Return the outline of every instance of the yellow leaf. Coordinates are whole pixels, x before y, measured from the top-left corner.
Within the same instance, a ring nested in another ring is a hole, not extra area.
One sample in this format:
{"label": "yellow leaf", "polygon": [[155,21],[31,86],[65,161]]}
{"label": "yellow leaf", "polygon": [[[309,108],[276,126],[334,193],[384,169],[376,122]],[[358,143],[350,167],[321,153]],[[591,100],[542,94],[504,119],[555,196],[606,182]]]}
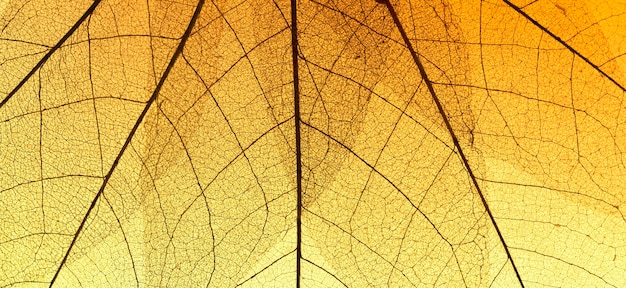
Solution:
{"label": "yellow leaf", "polygon": [[461,0],[431,1],[224,0],[170,1],[103,0],[87,1],[6,0],[0,4],[0,287],[626,287],[626,168],[625,164],[626,6],[625,1]]}

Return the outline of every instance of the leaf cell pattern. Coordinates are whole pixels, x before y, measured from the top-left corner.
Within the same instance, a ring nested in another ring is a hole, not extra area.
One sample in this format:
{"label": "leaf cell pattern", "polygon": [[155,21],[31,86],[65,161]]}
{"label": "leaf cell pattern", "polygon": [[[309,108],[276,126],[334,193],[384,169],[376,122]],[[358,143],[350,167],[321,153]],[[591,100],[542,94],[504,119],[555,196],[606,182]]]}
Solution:
{"label": "leaf cell pattern", "polygon": [[0,287],[626,287],[626,167],[625,163],[626,1],[471,0],[419,1],[248,0],[232,1],[106,0],[86,1],[8,0],[0,4]]}

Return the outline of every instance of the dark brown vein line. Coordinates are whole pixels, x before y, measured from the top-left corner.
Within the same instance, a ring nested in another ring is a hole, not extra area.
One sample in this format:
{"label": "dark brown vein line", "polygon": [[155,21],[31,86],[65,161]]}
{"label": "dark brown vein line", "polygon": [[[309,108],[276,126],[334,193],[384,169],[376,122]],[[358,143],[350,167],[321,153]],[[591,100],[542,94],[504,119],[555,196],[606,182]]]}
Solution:
{"label": "dark brown vein line", "polygon": [[294,252],[293,249],[292,251],[278,258],[273,261],[268,265],[263,268],[248,278],[241,282],[236,285],[235,287],[239,287],[242,286],[249,281],[265,271],[281,260],[290,255]]}
{"label": "dark brown vein line", "polygon": [[107,203],[107,205],[114,216],[124,239],[124,241],[130,260],[134,276],[136,285],[134,286],[139,287],[140,285],[140,281],[137,273],[137,269],[133,255],[132,250],[130,247],[130,243],[121,222],[120,218],[115,211],[113,206],[105,195],[104,198]]}
{"label": "dark brown vein line", "polygon": [[385,256],[378,252],[373,248],[368,245],[367,243],[360,239],[355,235],[325,217],[307,209],[306,211],[310,214],[316,217],[325,222],[330,226],[335,227],[336,229],[349,236],[349,238],[353,239],[372,253],[385,262],[390,265],[392,269],[399,272],[408,282],[412,284],[413,287],[417,287],[401,269],[401,268],[396,266],[389,260]]}
{"label": "dark brown vein line", "polygon": [[48,52],[14,88],[0,103],[0,108],[2,108],[37,71],[45,64],[48,60],[63,44],[82,24],[93,12],[101,1],[102,0],[95,0],[89,8],[81,17],[55,45]]}
{"label": "dark brown vein line", "polygon": [[[512,182],[497,180],[493,180],[484,178],[476,177],[476,179],[487,182],[496,184],[509,185],[528,188],[532,188],[541,189],[574,195],[580,197],[584,197],[601,203],[619,211],[619,205],[611,203],[606,200],[586,194],[582,193],[579,191],[568,190],[552,187],[533,184],[521,183]],[[615,201],[620,201],[616,199]]]}
{"label": "dark brown vein line", "polygon": [[76,242],[78,237],[81,233],[86,222],[102,194],[126,149],[129,145],[142,121],[159,94],[161,89],[180,54],[181,54],[197,19],[204,3],[204,0],[199,0],[198,4],[187,28],[181,39],[179,44],[154,91],[136,122],[130,132],[104,179],[102,185],[92,201],[90,206],[84,216],[76,232],[72,241],[69,246],[50,283],[49,288],[53,286],[60,272],[64,266]]}
{"label": "dark brown vein line", "polygon": [[37,91],[39,110],[39,144],[38,148],[39,160],[39,179],[43,179],[40,182],[40,191],[41,209],[43,229],[44,233],[46,232],[46,224],[45,201],[45,195],[44,178],[44,174],[43,145],[43,131],[44,127],[43,120],[43,112],[41,112],[42,108],[41,91],[42,86],[41,79],[41,75],[40,70],[37,77],[38,83],[38,91]]}
{"label": "dark brown vein line", "polygon": [[71,174],[67,175],[64,175],[48,177],[43,177],[39,179],[26,181],[27,182],[21,182],[9,187],[0,190],[0,194],[17,188],[24,185],[29,185],[33,183],[35,183],[59,179],[71,177],[75,177],[94,178],[103,178],[102,176],[98,176],[82,174]]}
{"label": "dark brown vein line", "polygon": [[4,123],[16,119],[24,117],[35,114],[40,114],[40,112],[44,112],[62,108],[72,105],[77,104],[88,101],[103,99],[111,99],[123,101],[132,103],[141,104],[145,104],[145,102],[136,101],[136,100],[110,96],[99,96],[97,97],[92,97],[69,102],[62,104],[41,109],[41,111],[39,110],[22,113],[0,121],[0,123]]}
{"label": "dark brown vein line", "polygon": [[[223,118],[241,150],[250,170],[263,197],[265,204],[265,219],[259,237],[244,262],[246,263],[256,249],[261,239],[265,232],[269,217],[269,209],[267,195],[255,170],[247,154],[245,153],[244,148],[237,134],[231,124],[230,121],[209,87],[197,71],[190,65],[196,75],[204,85]],[[262,95],[271,111],[275,123],[280,123],[276,116],[274,108],[267,97],[267,94],[262,85],[255,71],[253,63],[250,59],[249,54],[235,29],[228,20],[224,12],[222,12],[217,4],[214,0],[211,1],[211,2],[220,15],[221,19],[225,22],[233,34],[244,54],[243,56],[247,61],[250,66],[253,75],[260,90]],[[286,142],[287,141],[287,137],[280,128],[278,128]],[[183,59],[188,63],[187,59],[183,55]],[[191,159],[189,156],[189,160],[191,163]]]}
{"label": "dark brown vein line", "polygon": [[11,283],[0,287],[1,288],[11,287],[20,285],[21,287],[21,284],[46,284],[46,282],[42,281],[34,281],[26,280],[24,281],[20,281]]}
{"label": "dark brown vein line", "polygon": [[[231,25],[226,16],[226,13],[222,12],[219,7],[215,2],[215,0],[212,0],[214,6],[220,14],[220,16],[227,25],[233,34],[244,54],[243,56],[247,61],[250,66],[251,72],[266,103],[270,109],[274,122],[278,123],[279,121],[277,117],[275,109],[272,105],[271,101],[268,99],[267,94],[258,76],[253,63],[249,56],[250,52],[246,50],[245,46],[241,40],[234,27]],[[288,138],[281,129],[280,131],[286,142],[289,142]],[[269,40],[269,38],[254,46],[253,49],[265,42]],[[257,174],[253,171],[254,177],[258,179]],[[273,34],[275,35],[269,36],[272,38],[278,34]],[[263,190],[263,189],[259,183],[259,187]],[[277,33],[284,31],[282,29]],[[251,165],[250,164],[250,169],[253,170]],[[231,126],[231,131],[234,133]],[[223,112],[221,113],[226,117]],[[225,118],[227,122],[229,121]],[[240,141],[237,139],[238,143]],[[237,138],[237,135],[234,136]],[[248,157],[244,155],[246,158]],[[230,122],[229,125],[230,128]]]}
{"label": "dark brown vein line", "polygon": [[429,79],[425,69],[406,33],[394,8],[388,0],[376,0],[380,3],[385,5],[389,11],[397,28],[403,39],[419,71],[422,78],[426,84],[434,102],[435,103],[448,130],[455,146],[468,173],[477,191],[495,229],[511,264],[514,270],[521,287],[525,287],[510,252],[508,247],[500,230],[490,209],[474,174],[454,132],[449,120],[441,103],[434,89],[433,84]]}
{"label": "dark brown vein line", "polygon": [[[194,66],[187,59],[183,52],[182,58],[186,61],[187,65],[191,68],[206,88],[207,91],[211,89],[215,85],[219,82],[226,77],[226,75],[232,71],[237,65],[251,53],[256,49],[268,41],[279,35],[284,31],[285,31],[289,28],[287,27],[282,29],[274,34],[256,44],[255,46],[251,48],[243,55],[234,62],[226,69],[211,83],[207,83],[199,74]],[[192,104],[188,107],[186,109],[178,118],[179,120],[183,116],[187,114],[193,107],[195,107],[204,96],[206,94],[202,94],[200,97],[196,98]]]}
{"label": "dark brown vein line", "polygon": [[13,238],[0,242],[0,246],[8,243],[15,242],[32,237],[39,236],[43,237],[60,236],[73,236],[72,234],[68,234],[49,232],[39,232],[35,233],[32,233],[20,236]]}
{"label": "dark brown vein line", "polygon": [[493,287],[494,283],[496,283],[496,281],[501,274],[504,269],[506,266],[506,261],[500,268],[498,272],[493,278],[489,286],[487,287],[489,288]]}
{"label": "dark brown vein line", "polygon": [[246,151],[256,144],[259,141],[270,133],[275,129],[277,129],[285,123],[289,121],[295,117],[291,117],[277,124],[266,131],[260,135],[245,147],[238,154],[219,170],[209,182],[204,186],[202,190],[203,192],[207,190],[218,178],[225,171],[233,165],[244,153]]}
{"label": "dark brown vein line", "polygon": [[323,267],[305,258],[302,259],[302,260],[314,266],[328,274],[328,275],[332,277],[340,283],[345,287],[350,287],[339,278],[335,275]]}
{"label": "dark brown vein line", "polygon": [[[160,102],[158,106],[159,111],[167,121],[169,123],[181,144],[186,155],[187,159],[196,181],[196,183],[200,191],[203,198],[208,217],[208,222],[209,230],[211,233],[212,243],[215,244],[215,236],[212,219],[212,215],[211,210],[209,206],[208,200],[200,182],[200,177],[198,176],[198,172],[194,164],[188,148],[185,142],[183,137],[180,132],[176,126],[162,109],[161,104],[164,102]],[[172,235],[168,244],[168,245],[172,244],[174,234],[179,224],[182,219],[182,213],[181,216],[178,220],[171,235]],[[208,287],[213,277],[216,268],[215,264],[209,274],[209,278],[207,286]],[[210,252],[213,256],[213,263],[217,262],[214,249],[215,247],[214,244]],[[192,203],[187,207],[183,213],[184,214],[189,210],[198,198],[197,196]]]}
{"label": "dark brown vein line", "polygon": [[[215,248],[216,248],[222,245],[222,243],[226,243],[227,246],[229,244],[228,240],[227,240],[231,233],[238,227],[242,227],[244,222],[254,215],[256,213],[265,207],[265,204],[261,204],[263,205],[258,205],[256,209],[252,210],[243,218],[242,218],[229,229],[222,234],[222,238],[215,244]],[[284,193],[280,194],[276,197],[269,200],[267,204],[271,204],[275,201],[292,193],[294,189],[290,189],[290,190],[284,192]]]}
{"label": "dark brown vein line", "polygon": [[91,94],[92,103],[95,120],[96,126],[100,162],[100,173],[104,175],[104,164],[102,144],[100,124],[100,121],[98,116],[97,103],[95,99],[96,92],[95,91],[93,78],[92,45],[90,29],[91,17],[90,15],[87,21],[87,34],[88,42],[87,40],[88,48],[88,63],[89,79]]}
{"label": "dark brown vein line", "polygon": [[437,227],[434,223],[424,212],[420,210],[419,206],[414,203],[409,196],[385,175],[368,162],[353,150],[331,135],[310,124],[306,122],[302,121],[301,123],[306,126],[314,130],[323,135],[345,149],[347,151],[365,165],[369,167],[371,171],[372,171],[381,177],[406,199],[408,203],[424,217],[440,237],[443,240],[452,248],[453,245],[443,236]]}
{"label": "dark brown vein line", "polygon": [[357,23],[361,26],[364,27],[373,33],[392,42],[402,45],[400,42],[387,35],[376,30],[360,20],[336,8],[330,6],[326,4],[315,0],[311,0],[311,2],[336,13],[341,14],[343,18],[349,19]]}
{"label": "dark brown vein line", "polygon": [[43,47],[47,49],[51,48],[54,46],[45,45],[47,44],[33,42],[25,40],[18,39],[14,39],[2,37],[0,37],[0,41],[13,42],[18,43],[31,45]]}
{"label": "dark brown vein line", "polygon": [[296,252],[296,288],[300,288],[301,268],[300,260],[302,259],[302,227],[301,223],[302,207],[302,164],[301,141],[301,135],[300,126],[301,122],[299,100],[299,92],[298,62],[297,11],[297,0],[291,0],[291,40],[293,73],[294,113],[295,129],[296,163],[296,176],[297,202],[296,207],[297,211],[296,218],[297,233]]}
{"label": "dark brown vein line", "polygon": [[552,255],[541,253],[542,252],[527,249],[518,247],[511,247],[511,249],[519,250],[538,255],[555,260],[556,261],[561,262],[584,271],[590,275],[594,276],[596,278],[601,280],[612,287],[618,287],[608,282],[601,276],[590,271],[584,267],[581,266],[568,261],[564,260]]}
{"label": "dark brown vein line", "polygon": [[[412,223],[417,210],[415,210],[411,215],[411,216],[401,239],[400,243],[398,247],[398,251],[395,256],[394,262],[393,263],[393,267],[398,266],[399,257],[401,256],[404,243],[404,242],[407,238],[407,235]],[[387,285],[388,287],[392,287],[391,282],[391,280],[394,270],[390,271],[388,276],[387,279]]]}
{"label": "dark brown vein line", "polygon": [[410,119],[425,130],[425,132],[432,136],[438,141],[451,150],[453,150],[453,147],[451,147],[442,139],[431,131],[429,127],[427,127],[422,123],[418,121],[418,119],[407,113],[400,107],[391,102],[387,99],[370,88],[360,83],[356,80],[331,70],[309,60],[305,58],[303,60],[304,62],[313,66],[326,72],[337,76],[349,81],[355,85],[357,85],[388,104],[396,110],[400,111],[402,114]]}
{"label": "dark brown vein line", "polygon": [[507,0],[503,0],[505,3],[541,30],[550,36],[566,48],[572,53],[580,58],[592,67],[597,71],[608,79],[617,86],[623,91],[626,92],[626,87],[619,83],[613,78],[605,72],[597,65],[592,62],[586,57],[572,47],[559,37],[553,33],[544,26],[534,19],[520,8],[514,4]]}

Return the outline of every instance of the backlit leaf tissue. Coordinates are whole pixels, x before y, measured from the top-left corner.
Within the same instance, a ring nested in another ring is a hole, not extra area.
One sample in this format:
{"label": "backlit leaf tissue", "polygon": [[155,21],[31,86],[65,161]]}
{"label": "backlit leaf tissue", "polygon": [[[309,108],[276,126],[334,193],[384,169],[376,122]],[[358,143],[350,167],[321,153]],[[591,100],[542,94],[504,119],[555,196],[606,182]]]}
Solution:
{"label": "backlit leaf tissue", "polygon": [[625,1],[521,0],[180,0],[71,0],[1,0],[0,5],[0,287],[626,287],[626,5]]}

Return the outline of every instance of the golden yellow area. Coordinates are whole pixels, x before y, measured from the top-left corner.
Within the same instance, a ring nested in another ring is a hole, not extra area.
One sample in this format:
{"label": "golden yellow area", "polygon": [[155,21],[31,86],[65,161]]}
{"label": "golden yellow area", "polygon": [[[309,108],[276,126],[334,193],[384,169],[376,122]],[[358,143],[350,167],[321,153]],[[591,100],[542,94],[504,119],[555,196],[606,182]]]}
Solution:
{"label": "golden yellow area", "polygon": [[[328,1],[324,0],[175,1],[113,0],[90,1],[0,0],[0,287],[296,287],[383,287],[626,287],[626,55],[626,5],[625,1],[519,0]],[[292,42],[292,7],[297,7],[297,44]],[[296,77],[291,56],[295,48],[298,55]]]}

